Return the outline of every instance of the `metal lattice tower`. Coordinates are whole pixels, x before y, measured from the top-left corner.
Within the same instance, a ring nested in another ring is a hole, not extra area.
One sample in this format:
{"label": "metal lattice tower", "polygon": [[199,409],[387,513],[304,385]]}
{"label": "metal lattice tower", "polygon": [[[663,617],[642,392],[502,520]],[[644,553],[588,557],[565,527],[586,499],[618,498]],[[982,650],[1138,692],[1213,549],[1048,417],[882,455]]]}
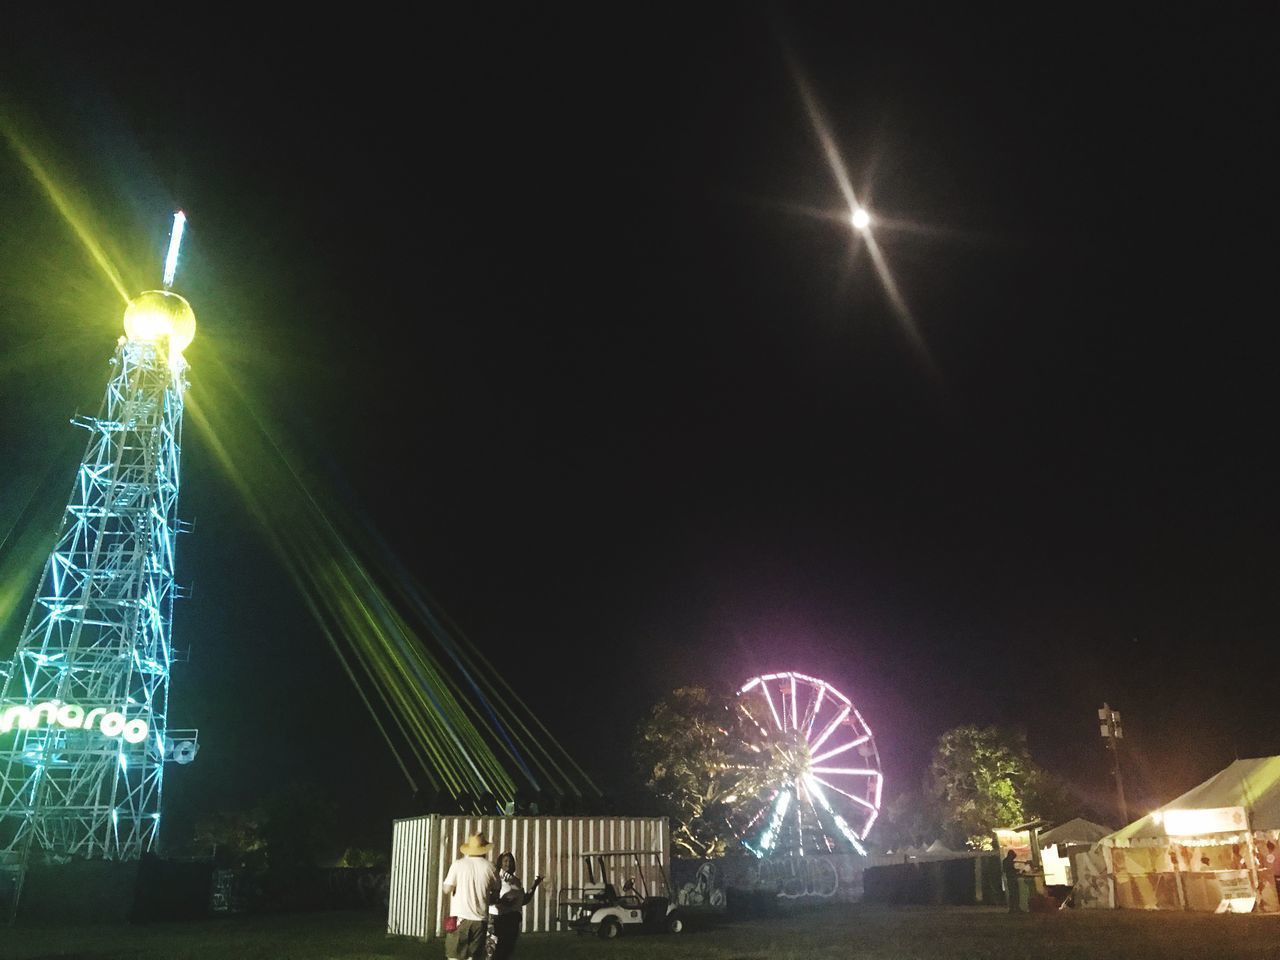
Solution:
{"label": "metal lattice tower", "polygon": [[126,330],[111,362],[114,369],[98,417],[77,417],[71,422],[88,430],[90,437],[68,501],[59,538],[47,562],[12,660],[0,670],[0,864],[15,878],[14,901],[27,866],[38,859],[59,862],[72,858],[134,860],[154,847],[159,833],[164,762],[174,758],[174,740],[182,738],[187,748],[175,758],[181,761],[194,757],[195,736],[168,730],[172,608],[178,593],[174,572],[182,419],[187,366],[181,352],[194,334],[194,315],[184,299],[166,291],[152,291],[135,298],[126,311]]}

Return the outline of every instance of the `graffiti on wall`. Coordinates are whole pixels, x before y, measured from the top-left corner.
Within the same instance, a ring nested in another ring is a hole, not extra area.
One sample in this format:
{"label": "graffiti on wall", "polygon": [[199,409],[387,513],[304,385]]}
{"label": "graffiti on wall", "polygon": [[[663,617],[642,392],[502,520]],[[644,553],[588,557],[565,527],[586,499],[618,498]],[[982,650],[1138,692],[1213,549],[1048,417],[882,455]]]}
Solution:
{"label": "graffiti on wall", "polygon": [[809,856],[763,859],[756,862],[755,886],[765,889],[775,887],[780,898],[797,899],[804,897],[817,897],[827,899],[835,897],[840,887],[840,880],[837,868],[831,857]]}
{"label": "graffiti on wall", "polygon": [[720,909],[726,906],[729,889],[760,892],[775,892],[779,899],[791,901],[805,900],[854,902],[860,899],[863,891],[862,876],[865,861],[859,856],[837,854],[758,859],[747,857],[728,858],[712,861],[676,860],[673,865],[673,882],[678,902],[685,907]]}
{"label": "graffiti on wall", "polygon": [[719,870],[714,862],[706,861],[699,864],[693,879],[681,885],[676,896],[680,905],[690,907],[708,907],[717,909],[725,906],[726,896]]}

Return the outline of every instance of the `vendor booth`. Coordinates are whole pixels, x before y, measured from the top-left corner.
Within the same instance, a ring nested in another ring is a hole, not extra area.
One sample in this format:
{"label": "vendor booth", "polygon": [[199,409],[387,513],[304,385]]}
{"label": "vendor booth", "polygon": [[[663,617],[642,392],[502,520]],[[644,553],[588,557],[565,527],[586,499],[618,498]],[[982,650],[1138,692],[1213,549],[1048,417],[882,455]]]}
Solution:
{"label": "vendor booth", "polygon": [[1046,884],[1050,886],[1071,886],[1076,880],[1071,864],[1073,856],[1088,850],[1111,832],[1109,828],[1083,818],[1075,818],[1039,834],[1038,840]]}
{"label": "vendor booth", "polygon": [[1280,756],[1235,761],[1222,771],[1166,805],[1106,837],[1088,851],[1071,857],[1076,880],[1076,901],[1079,906],[1231,912],[1280,912],[1276,883],[1280,872]]}

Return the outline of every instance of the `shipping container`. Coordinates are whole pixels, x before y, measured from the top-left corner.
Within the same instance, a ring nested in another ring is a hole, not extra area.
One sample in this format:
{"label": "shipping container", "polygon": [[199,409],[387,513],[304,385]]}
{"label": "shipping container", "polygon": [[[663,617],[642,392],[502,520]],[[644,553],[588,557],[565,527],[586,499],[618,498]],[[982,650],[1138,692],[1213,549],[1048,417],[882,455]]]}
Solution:
{"label": "shipping container", "polygon": [[582,857],[585,852],[654,851],[663,869],[670,869],[670,838],[667,818],[587,817],[471,817],[430,815],[394,821],[393,829],[388,924],[388,933],[425,939],[440,938],[449,898],[441,896],[440,886],[461,845],[474,833],[484,833],[493,845],[489,858],[495,861],[500,853],[511,852],[516,857],[517,871],[527,889],[538,874],[545,880],[524,912],[524,932],[559,930],[557,906],[562,891],[581,890],[586,880]]}

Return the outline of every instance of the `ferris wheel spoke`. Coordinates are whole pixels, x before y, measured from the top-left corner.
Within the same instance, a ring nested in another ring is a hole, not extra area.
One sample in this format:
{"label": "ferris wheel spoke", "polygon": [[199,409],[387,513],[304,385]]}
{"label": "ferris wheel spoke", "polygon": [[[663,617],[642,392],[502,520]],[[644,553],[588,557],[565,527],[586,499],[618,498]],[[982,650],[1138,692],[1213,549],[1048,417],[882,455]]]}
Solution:
{"label": "ferris wheel spoke", "polygon": [[876,808],[872,803],[847,791],[825,779],[817,776],[816,772],[811,774],[812,778],[819,783],[832,789],[846,797],[852,801],[874,812]]}
{"label": "ferris wheel spoke", "polygon": [[785,729],[771,695],[769,691],[767,683],[763,683],[760,688],[764,693],[767,702],[775,723],[778,730],[783,730]]}
{"label": "ferris wheel spoke", "polygon": [[804,856],[804,836],[802,814],[803,808],[799,802],[795,803],[796,813],[797,846],[798,846],[800,855]]}
{"label": "ferris wheel spoke", "polygon": [[852,708],[846,705],[827,726],[817,740],[810,745],[810,751],[817,750],[834,732],[838,727],[848,716]]}
{"label": "ferris wheel spoke", "polygon": [[760,808],[748,823],[743,831],[744,835],[750,833],[754,828],[764,817],[768,812],[771,807],[767,804],[763,804]]}
{"label": "ferris wheel spoke", "polygon": [[868,742],[871,738],[867,735],[863,735],[846,744],[828,751],[812,758],[811,763],[819,763],[831,758],[839,754]]}
{"label": "ferris wheel spoke", "polygon": [[805,788],[809,779],[806,775],[798,785],[798,791],[805,802],[810,812],[812,820],[815,825],[817,837],[831,850],[831,841],[818,806],[815,802],[813,791]]}
{"label": "ferris wheel spoke", "polygon": [[[806,774],[804,779],[808,784],[813,795],[817,797],[820,803],[835,824],[836,828],[851,844],[859,854],[865,855],[866,851],[858,840],[865,838],[865,830],[861,838],[856,834],[844,818],[833,809],[818,783],[825,782],[810,774]],[[844,792],[833,786],[839,792]]]}
{"label": "ferris wheel spoke", "polygon": [[776,842],[778,833],[791,802],[792,795],[790,790],[785,789],[779,792],[773,804],[769,824],[762,836],[760,842],[761,849],[765,851],[771,850]]}
{"label": "ferris wheel spoke", "polygon": [[756,718],[746,704],[739,700],[739,707],[750,722],[760,731],[761,735],[767,737],[768,734],[764,727]]}
{"label": "ferris wheel spoke", "polygon": [[822,773],[846,775],[851,776],[881,777],[880,771],[873,769],[861,768],[822,767],[814,766],[809,769],[816,773]]}

